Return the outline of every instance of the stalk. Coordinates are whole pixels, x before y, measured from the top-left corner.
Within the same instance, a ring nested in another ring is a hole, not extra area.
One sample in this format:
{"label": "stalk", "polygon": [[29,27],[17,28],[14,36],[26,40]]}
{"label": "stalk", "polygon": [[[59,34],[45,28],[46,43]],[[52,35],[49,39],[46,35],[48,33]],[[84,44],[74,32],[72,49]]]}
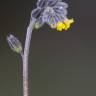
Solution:
{"label": "stalk", "polygon": [[29,27],[28,25],[27,30],[25,42],[24,51],[23,55],[20,56],[22,56],[23,66],[23,96],[29,96],[28,87],[28,63],[29,51],[31,38],[34,25],[35,21],[33,18],[31,21],[30,19]]}

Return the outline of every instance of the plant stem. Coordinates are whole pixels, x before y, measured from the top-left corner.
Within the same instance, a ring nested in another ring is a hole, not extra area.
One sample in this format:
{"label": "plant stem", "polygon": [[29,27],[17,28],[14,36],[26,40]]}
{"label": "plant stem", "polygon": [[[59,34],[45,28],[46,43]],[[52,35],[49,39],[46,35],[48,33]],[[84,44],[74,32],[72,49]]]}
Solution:
{"label": "plant stem", "polygon": [[28,87],[28,58],[30,45],[31,38],[34,25],[35,21],[33,18],[32,20],[30,20],[29,26],[27,28],[26,38],[25,42],[24,53],[22,56],[23,64],[23,96],[29,96]]}

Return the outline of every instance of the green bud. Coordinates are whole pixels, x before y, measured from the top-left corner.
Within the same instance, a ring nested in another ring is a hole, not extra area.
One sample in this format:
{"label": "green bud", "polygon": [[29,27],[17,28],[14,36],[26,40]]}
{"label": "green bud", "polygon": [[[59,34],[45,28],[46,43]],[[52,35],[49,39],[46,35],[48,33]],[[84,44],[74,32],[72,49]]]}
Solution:
{"label": "green bud", "polygon": [[36,28],[34,29],[39,29],[41,27],[39,23],[40,22],[36,22],[34,27]]}
{"label": "green bud", "polygon": [[45,24],[42,19],[42,16],[41,16],[37,19],[36,20],[34,27],[35,29],[39,29],[40,28]]}

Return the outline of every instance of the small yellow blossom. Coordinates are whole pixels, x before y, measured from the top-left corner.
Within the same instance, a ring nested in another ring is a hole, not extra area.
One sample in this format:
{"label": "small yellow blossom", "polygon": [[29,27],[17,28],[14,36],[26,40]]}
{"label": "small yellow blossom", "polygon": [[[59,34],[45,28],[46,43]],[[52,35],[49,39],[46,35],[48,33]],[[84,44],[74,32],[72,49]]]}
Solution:
{"label": "small yellow blossom", "polygon": [[51,28],[53,29],[57,29],[59,31],[66,30],[70,28],[70,25],[75,21],[72,19],[66,19],[62,22],[63,21],[60,21],[56,24],[51,24]]}
{"label": "small yellow blossom", "polygon": [[64,20],[65,28],[65,30],[69,29],[71,24],[74,23],[74,19],[72,18],[73,19],[68,19]]}
{"label": "small yellow blossom", "polygon": [[58,22],[57,24],[57,28],[55,28],[59,31],[63,31],[61,30],[65,29],[65,24],[62,22]]}

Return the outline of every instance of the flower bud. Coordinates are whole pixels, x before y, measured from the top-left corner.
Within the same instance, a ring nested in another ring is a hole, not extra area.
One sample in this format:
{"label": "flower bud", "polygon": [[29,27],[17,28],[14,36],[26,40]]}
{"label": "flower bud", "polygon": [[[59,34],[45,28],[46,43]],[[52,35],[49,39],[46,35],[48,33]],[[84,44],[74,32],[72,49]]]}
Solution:
{"label": "flower bud", "polygon": [[22,47],[21,43],[17,38],[10,34],[11,35],[7,36],[7,41],[10,47],[14,52],[21,53],[22,51]]}

